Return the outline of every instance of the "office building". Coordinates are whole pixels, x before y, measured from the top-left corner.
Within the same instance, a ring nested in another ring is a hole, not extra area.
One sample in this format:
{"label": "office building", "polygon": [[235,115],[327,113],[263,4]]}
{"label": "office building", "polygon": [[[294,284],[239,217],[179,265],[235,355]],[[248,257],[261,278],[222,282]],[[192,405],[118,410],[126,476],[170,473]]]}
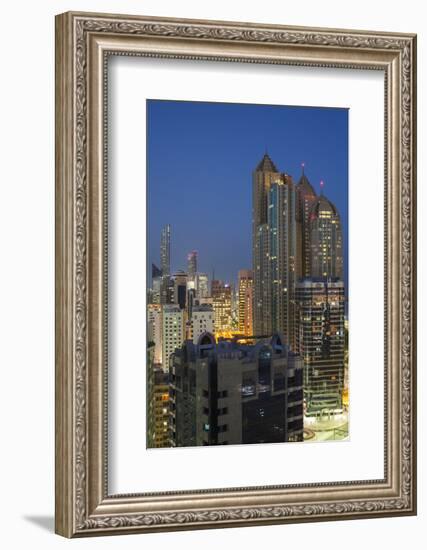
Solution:
{"label": "office building", "polygon": [[160,254],[162,276],[170,276],[170,249],[171,233],[171,229],[169,223],[162,229],[161,233]]}
{"label": "office building", "polygon": [[184,311],[177,305],[162,305],[162,363],[163,369],[166,373],[169,372],[170,360],[171,354],[182,345],[185,337],[185,324]]}
{"label": "office building", "polygon": [[216,343],[213,334],[203,333],[196,344],[188,341],[174,354],[171,368],[170,389],[171,410],[170,417],[171,446],[245,444],[303,441],[303,391],[302,387],[303,369],[302,359],[288,349],[279,335],[275,335],[270,339],[259,340],[256,344],[243,344],[236,340],[226,340]]}
{"label": "office building", "polygon": [[152,342],[154,345],[154,353],[153,360],[156,365],[162,363],[162,317],[161,306],[158,304],[148,304],[147,309],[147,336],[148,342]]}
{"label": "office building", "polygon": [[339,213],[333,203],[324,196],[320,195],[313,204],[310,215],[310,234],[311,262],[310,277],[343,278],[343,258],[342,237],[341,222]]}
{"label": "office building", "polygon": [[313,205],[317,198],[316,194],[304,171],[304,163],[302,166],[302,174],[296,187],[296,246],[297,250],[296,261],[296,274],[297,278],[306,277],[310,277],[311,273],[310,267],[311,263],[310,228],[310,216]]}
{"label": "office building", "polygon": [[162,286],[162,278],[160,275],[159,277],[153,278],[152,281],[152,287],[150,295],[150,302],[154,304],[160,304],[161,302]]}
{"label": "office building", "polygon": [[199,299],[205,298],[209,296],[209,284],[208,275],[204,273],[196,273],[195,278],[195,286],[197,299],[201,300]]}
{"label": "office building", "polygon": [[296,343],[296,350],[304,361],[304,393],[306,405],[306,414],[310,416],[327,412],[340,412],[342,408],[342,398],[345,372],[344,363],[345,336],[344,331],[344,310],[345,306],[344,283],[340,279],[310,278],[299,280],[296,286],[296,317],[295,321],[296,331],[295,337]]}
{"label": "office building", "polygon": [[206,304],[201,305],[197,305],[193,307],[191,321],[191,327],[190,338],[195,345],[198,341],[200,336],[205,332],[214,333],[214,313],[212,305]]}
{"label": "office building", "polygon": [[268,269],[266,285],[268,290],[271,332],[280,332],[284,336],[286,343],[293,348],[294,344],[294,302],[296,247],[295,198],[295,187],[290,176],[282,174],[279,179],[271,183],[268,198],[268,213],[267,217],[268,233]]}
{"label": "office building", "polygon": [[253,174],[253,333],[266,336],[278,332],[282,333],[287,343],[292,346],[294,333],[293,322],[293,309],[297,262],[296,194],[294,183],[289,175],[280,173],[266,153]]}
{"label": "office building", "polygon": [[187,284],[188,278],[187,274],[183,271],[177,271],[173,276],[173,303],[178,304],[181,309],[185,309],[187,301]]}
{"label": "office building", "polygon": [[173,298],[174,294],[174,282],[170,275],[165,275],[160,278],[160,302],[162,305],[169,304],[173,304],[174,302]]}
{"label": "office building", "polygon": [[170,413],[169,402],[169,379],[168,375],[158,368],[153,368],[147,376],[147,448],[164,448],[170,446],[169,427],[169,417]]}
{"label": "office building", "polygon": [[188,275],[189,280],[193,281],[195,278],[197,271],[197,251],[194,250],[189,253],[187,257],[188,267],[187,269]]}
{"label": "office building", "polygon": [[280,174],[267,152],[253,173],[252,184],[252,243],[253,275],[254,279],[253,290],[254,295],[253,302],[253,330],[256,335],[272,335],[269,287],[269,243],[268,214],[269,192],[272,183],[280,179]]}
{"label": "office building", "polygon": [[191,321],[192,314],[193,308],[198,302],[196,296],[196,291],[194,287],[194,281],[190,281],[187,285],[187,301],[186,310],[188,318]]}
{"label": "office building", "polygon": [[232,290],[230,285],[218,280],[212,280],[212,295],[213,307],[215,318],[215,335],[218,337],[229,334],[233,330],[232,321]]}
{"label": "office building", "polygon": [[240,270],[238,274],[238,329],[240,333],[246,336],[253,336],[253,270],[245,270]]}

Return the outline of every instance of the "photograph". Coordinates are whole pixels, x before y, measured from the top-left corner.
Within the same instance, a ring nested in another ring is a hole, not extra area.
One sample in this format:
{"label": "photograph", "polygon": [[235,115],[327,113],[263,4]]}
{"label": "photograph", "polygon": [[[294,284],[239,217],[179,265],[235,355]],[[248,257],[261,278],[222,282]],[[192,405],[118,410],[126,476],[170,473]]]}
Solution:
{"label": "photograph", "polygon": [[348,182],[349,109],[342,108],[147,99],[146,105],[147,199],[147,303],[146,320],[147,368],[147,422],[146,445],[148,449],[243,444],[340,441],[349,439],[349,379]]}

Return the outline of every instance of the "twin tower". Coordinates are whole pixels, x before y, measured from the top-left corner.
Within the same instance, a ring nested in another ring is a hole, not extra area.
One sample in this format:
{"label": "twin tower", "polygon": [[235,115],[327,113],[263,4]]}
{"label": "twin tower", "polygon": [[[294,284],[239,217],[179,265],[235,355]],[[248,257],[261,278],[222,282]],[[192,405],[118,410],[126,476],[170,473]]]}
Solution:
{"label": "twin tower", "polygon": [[296,327],[296,286],[309,278],[314,281],[343,280],[343,256],[342,233],[340,215],[336,208],[323,194],[317,195],[304,173],[304,168],[298,184],[294,183],[291,176],[278,170],[269,156],[265,154],[253,173],[252,221],[253,225],[253,263],[254,283],[253,312],[254,334],[259,336],[282,332],[291,348],[295,349]]}

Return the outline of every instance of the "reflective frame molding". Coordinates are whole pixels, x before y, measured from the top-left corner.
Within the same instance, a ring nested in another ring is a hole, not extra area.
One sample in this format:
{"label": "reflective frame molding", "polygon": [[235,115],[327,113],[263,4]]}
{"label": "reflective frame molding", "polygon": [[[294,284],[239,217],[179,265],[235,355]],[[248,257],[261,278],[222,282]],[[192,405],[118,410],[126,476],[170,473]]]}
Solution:
{"label": "reflective frame molding", "polygon": [[[409,34],[311,28],[84,13],[67,13],[56,16],[56,511],[56,532],[66,537],[254,525],[406,515],[416,514],[416,261],[416,192],[416,36]],[[362,68],[384,71],[385,77],[385,283],[385,479],[285,486],[124,495],[109,495],[107,490],[106,299],[106,138],[106,61],[111,54],[253,63],[291,64],[300,66]]]}

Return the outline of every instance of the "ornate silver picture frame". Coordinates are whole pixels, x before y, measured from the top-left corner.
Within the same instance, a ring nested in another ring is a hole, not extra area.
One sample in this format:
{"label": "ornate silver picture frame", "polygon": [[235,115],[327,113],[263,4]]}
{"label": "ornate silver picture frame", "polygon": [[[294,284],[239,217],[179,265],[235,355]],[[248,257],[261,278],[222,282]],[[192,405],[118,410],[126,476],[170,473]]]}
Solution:
{"label": "ornate silver picture frame", "polygon": [[[416,514],[416,98],[416,36],[409,34],[308,28],[228,22],[186,20],[69,12],[56,17],[56,510],[56,533],[68,537],[226,527],[407,515]],[[296,65],[303,67],[363,69],[383,72],[384,76],[385,257],[384,276],[385,364],[377,367],[384,370],[385,405],[384,418],[384,478],[359,481],[316,483],[116,495],[108,491],[107,309],[107,108],[108,86],[107,61],[110,56],[131,56],[239,63]]]}

